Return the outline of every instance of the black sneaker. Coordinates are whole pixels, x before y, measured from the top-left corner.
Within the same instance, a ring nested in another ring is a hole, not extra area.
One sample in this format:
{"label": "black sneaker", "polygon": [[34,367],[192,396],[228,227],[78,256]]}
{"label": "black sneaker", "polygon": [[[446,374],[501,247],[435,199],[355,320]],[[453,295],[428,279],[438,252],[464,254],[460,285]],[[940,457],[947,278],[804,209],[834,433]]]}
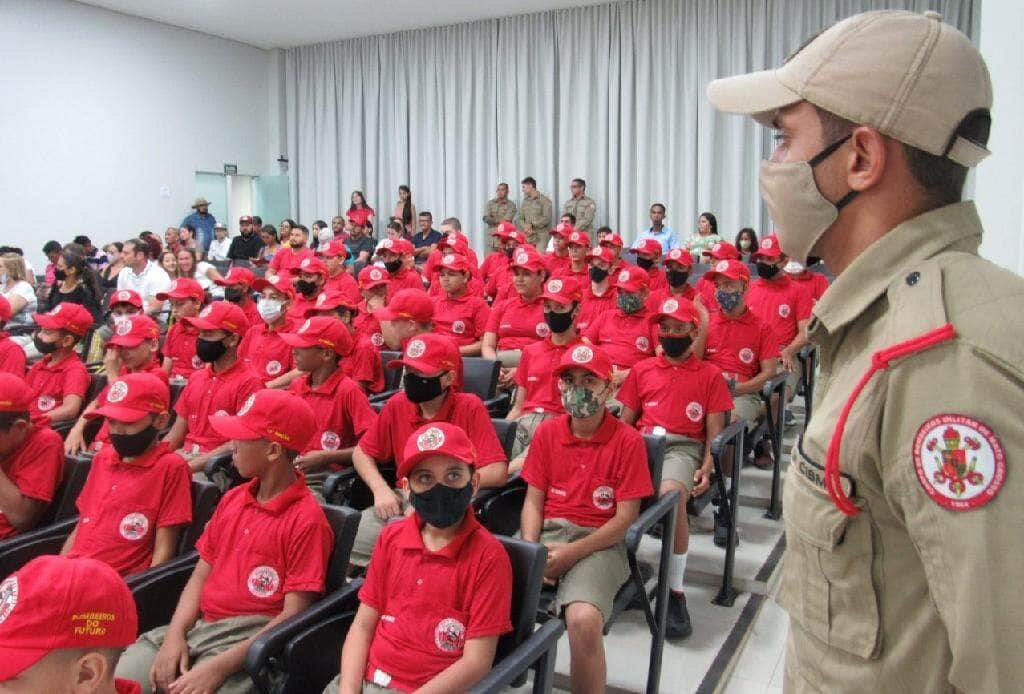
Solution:
{"label": "black sneaker", "polygon": [[687,608],[685,594],[669,591],[666,625],[666,638],[676,640],[684,639],[690,636],[693,630]]}
{"label": "black sneaker", "polygon": [[797,420],[795,416],[790,409],[786,409],[784,416],[784,428],[788,429],[793,427],[797,424]]}
{"label": "black sneaker", "polygon": [[[727,525],[721,521],[719,513],[714,513],[714,535],[713,540],[715,545],[719,547],[726,548],[728,541],[728,533],[729,529]],[[738,536],[735,542],[738,546],[739,541]]]}

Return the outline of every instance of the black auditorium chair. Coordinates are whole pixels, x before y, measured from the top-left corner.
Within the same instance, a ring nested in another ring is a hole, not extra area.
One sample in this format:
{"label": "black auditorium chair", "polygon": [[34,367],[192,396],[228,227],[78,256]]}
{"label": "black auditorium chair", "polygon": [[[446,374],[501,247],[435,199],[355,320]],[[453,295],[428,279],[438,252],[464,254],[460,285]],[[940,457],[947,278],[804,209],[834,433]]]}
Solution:
{"label": "black auditorium chair", "polygon": [[491,417],[502,417],[507,413],[511,403],[510,392],[498,392],[498,382],[501,366],[500,361],[476,357],[463,357],[463,391],[477,395],[484,403]]}
{"label": "black auditorium chair", "polygon": [[800,390],[802,392],[805,404],[805,423],[810,421],[813,408],[813,402],[817,365],[817,347],[813,344],[807,344],[801,350],[799,354],[799,359],[802,366],[802,370]]}

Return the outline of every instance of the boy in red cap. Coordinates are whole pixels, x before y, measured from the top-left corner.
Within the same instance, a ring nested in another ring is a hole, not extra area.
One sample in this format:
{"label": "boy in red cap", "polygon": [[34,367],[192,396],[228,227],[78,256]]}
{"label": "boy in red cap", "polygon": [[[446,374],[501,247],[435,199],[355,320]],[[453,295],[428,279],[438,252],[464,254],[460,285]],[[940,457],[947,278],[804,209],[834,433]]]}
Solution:
{"label": "boy in red cap", "polygon": [[186,461],[158,439],[158,432],[166,427],[170,416],[168,385],[152,374],[136,373],[122,376],[107,389],[103,405],[89,413],[88,418],[105,417],[109,428],[110,445],[102,447],[93,460],[87,480],[76,502],[80,519],[61,552],[71,557],[89,557],[103,561],[124,577],[162,563],[175,556],[182,526],[192,521],[191,476]]}
{"label": "boy in red cap", "polygon": [[389,275],[388,296],[392,296],[401,289],[415,289],[424,290],[425,285],[419,271],[414,267],[413,246],[407,239],[385,239],[378,246],[377,255]]}
{"label": "boy in red cap", "polygon": [[631,367],[639,361],[653,355],[656,342],[656,333],[648,320],[650,314],[646,306],[649,293],[649,273],[639,266],[623,265],[615,277],[617,306],[615,310],[601,313],[586,329],[584,336],[590,343],[601,346],[611,359],[616,368],[614,379],[616,387],[620,385]]}
{"label": "boy in red cap", "polygon": [[599,247],[611,250],[614,255],[613,271],[618,269],[621,264],[621,253],[624,246],[624,241],[620,235],[609,230],[603,237],[599,237]]}
{"label": "boy in red cap", "polygon": [[203,367],[203,363],[196,355],[196,338],[199,332],[187,324],[184,319],[197,316],[205,303],[205,293],[198,281],[190,278],[178,278],[173,280],[167,292],[161,292],[156,295],[160,301],[171,301],[171,315],[175,320],[167,332],[162,349],[163,357],[163,368],[176,383],[183,383],[197,370]]}
{"label": "boy in red cap", "polygon": [[[715,287],[714,282],[708,279],[706,274],[698,279],[695,290],[699,298],[699,302],[710,314],[718,309],[715,300]],[[728,242],[720,241],[712,245],[708,252],[709,262],[714,265],[723,260],[733,260],[740,261],[740,254],[734,245]]]}
{"label": "boy in red cap", "polygon": [[255,325],[261,320],[257,309],[257,305],[252,296],[252,292],[256,278],[249,269],[240,267],[232,267],[224,278],[214,280],[215,284],[223,287],[224,300],[235,304],[241,308],[250,324]]}
{"label": "boy in red cap", "polygon": [[688,284],[689,275],[693,265],[692,255],[684,248],[674,248],[666,254],[664,261],[666,286],[658,290],[652,290],[648,303],[649,308],[653,311],[668,298],[682,298],[692,302],[696,297],[696,293],[693,287]]}
{"label": "boy in red cap", "polygon": [[51,502],[63,472],[63,446],[60,436],[49,427],[33,424],[29,412],[34,393],[21,377],[0,372],[0,510],[0,539],[33,529],[39,518]]}
{"label": "boy in red cap", "polygon": [[0,373],[7,373],[21,377],[25,375],[26,369],[26,355],[24,350],[21,346],[10,339],[9,334],[4,329],[12,316],[12,309],[8,300],[0,294]]}
{"label": "boy in red cap", "polygon": [[386,306],[376,310],[375,315],[388,348],[394,350],[401,350],[407,341],[415,335],[432,331],[435,303],[422,288],[400,289],[392,295]]}
{"label": "boy in red cap", "polygon": [[433,316],[434,329],[439,334],[448,336],[458,344],[460,352],[463,356],[479,356],[481,352],[482,340],[490,314],[490,308],[480,296],[471,295],[468,290],[468,284],[472,277],[469,261],[462,255],[451,254],[443,257],[438,276],[438,284],[441,292],[435,300]]}
{"label": "boy in red cap", "polygon": [[114,678],[114,672],[123,649],[134,642],[138,623],[135,603],[129,589],[115,571],[101,562],[87,558],[73,559],[55,556],[42,556],[34,559],[0,583],[0,691],[36,694],[67,694],[83,692],[94,694],[140,694],[138,682]]}
{"label": "boy in red cap", "polygon": [[473,266],[464,249],[456,249],[452,245],[445,243],[441,248],[442,255],[436,264],[431,275],[424,275],[428,278],[429,284],[427,292],[432,298],[443,297],[445,293],[440,281],[440,274],[446,268],[450,270],[456,266],[464,268],[459,271],[464,273],[466,277],[464,292],[466,295],[483,299],[485,292],[485,285],[478,275],[479,271]]}
{"label": "boy in red cap", "polygon": [[694,345],[701,323],[699,312],[689,299],[671,297],[664,300],[649,320],[658,328],[658,338],[663,353],[635,364],[616,396],[623,406],[621,418],[624,423],[636,426],[642,433],[666,436],[666,446],[659,494],[680,491],[673,553],[669,567],[670,596],[666,634],[670,638],[687,638],[692,632],[683,589],[689,534],[686,506],[688,498],[705,493],[710,485],[713,462],[709,443],[724,427],[726,414],[734,407],[728,386],[719,369],[714,365],[700,360],[694,353]]}
{"label": "boy in red cap", "polygon": [[405,442],[416,428],[427,422],[451,422],[466,431],[478,445],[481,487],[499,487],[507,482],[507,460],[485,407],[479,397],[455,390],[456,372],[462,362],[456,346],[448,337],[427,333],[415,337],[407,342],[402,359],[388,363],[389,368],[404,366],[403,390],[389,399],[375,422],[363,436],[353,453],[353,466],[374,495],[374,506],[363,511],[352,557],[353,564],[365,565],[379,533],[387,520],[405,513],[407,501],[389,486],[377,468],[381,462],[392,460],[401,465]]}
{"label": "boy in red cap", "polygon": [[495,238],[496,250],[486,257],[480,269],[481,276],[485,283],[484,294],[495,302],[506,297],[506,292],[511,283],[512,272],[511,265],[515,249],[520,245],[526,244],[526,236],[516,228],[514,224],[508,221],[499,223],[497,228],[491,235]]}
{"label": "boy in red cap", "polygon": [[581,344],[565,352],[555,374],[567,414],[541,423],[535,432],[521,476],[529,485],[521,517],[521,533],[524,540],[545,543],[549,551],[544,578],[558,584],[554,609],[563,611],[569,634],[572,690],[579,692],[603,692],[606,681],[606,667],[602,633],[605,620],[610,616],[615,595],[629,576],[624,539],[628,527],[638,516],[641,500],[653,493],[643,439],[635,429],[619,421],[604,407],[614,391],[612,360],[599,348]]}
{"label": "boy in red cap", "polygon": [[149,685],[146,691],[242,693],[252,691],[252,681],[242,668],[247,650],[258,634],[308,607],[324,589],[328,561],[334,542],[333,533],[322,509],[292,464],[317,429],[314,414],[302,399],[286,391],[266,389],[250,395],[236,416],[211,416],[210,421],[222,439],[230,440],[238,473],[253,481],[227,491],[196,545],[200,557],[169,625],[144,633],[123,655],[117,670],[120,675]]}
{"label": "boy in red cap", "polygon": [[184,319],[190,326],[199,331],[197,338],[197,356],[207,365],[194,373],[175,404],[176,420],[164,440],[172,449],[180,452],[188,461],[192,472],[201,472],[209,459],[230,449],[230,443],[214,425],[213,419],[239,411],[250,395],[263,387],[262,381],[246,362],[238,356],[238,347],[249,325],[244,314],[237,305],[224,301],[210,303],[197,317]]}
{"label": "boy in red cap", "polygon": [[141,297],[135,290],[125,289],[114,291],[108,302],[108,307],[112,322],[115,326],[125,317],[143,313],[143,302]]}
{"label": "boy in red cap", "polygon": [[549,275],[562,271],[569,263],[569,258],[567,250],[567,236],[575,231],[571,215],[562,215],[557,225],[550,230],[548,243],[544,249],[538,247],[538,251],[544,251],[543,256]]}
{"label": "boy in red cap", "polygon": [[668,286],[665,275],[659,264],[663,250],[660,242],[652,238],[642,238],[634,247],[637,266],[648,272],[649,288],[651,292],[665,290]]}
{"label": "boy in red cap", "polygon": [[266,387],[284,387],[295,378],[292,350],[281,338],[281,334],[291,330],[305,318],[297,319],[291,308],[295,299],[295,293],[291,280],[284,275],[269,275],[255,280],[254,288],[261,292],[257,305],[259,320],[249,326],[238,349],[239,355],[261,379]]}
{"label": "boy in red cap", "polygon": [[359,273],[359,283],[363,300],[358,306],[358,314],[354,320],[357,335],[366,337],[379,350],[386,349],[384,338],[378,321],[374,313],[388,303],[390,278],[387,272],[377,266],[366,266]]}
{"label": "boy in red cap", "polygon": [[33,344],[43,357],[32,366],[24,378],[33,392],[30,414],[35,421],[50,424],[76,419],[81,412],[91,381],[90,377],[75,348],[79,341],[93,325],[93,317],[83,306],[72,303],[60,303],[47,313],[34,315],[34,320],[40,328],[33,337]]}
{"label": "boy in red cap", "polygon": [[547,271],[543,258],[531,245],[517,247],[512,259],[513,285],[514,291],[507,299],[494,303],[483,339],[482,354],[484,358],[500,360],[503,364],[502,381],[506,384],[510,384],[514,367],[518,364],[522,348],[548,336],[549,330],[543,316],[543,302],[541,296]]}
{"label": "boy in red cap", "polygon": [[[416,513],[383,529],[359,595],[361,603],[343,645],[339,675],[324,692],[411,691],[463,692],[468,690],[491,669],[499,636],[510,631],[512,575],[509,557],[499,541],[478,523],[470,507],[471,498],[480,485],[476,448],[462,428],[440,421],[422,426],[408,438],[398,476],[407,486],[411,504]],[[409,590],[409,576],[418,576],[416,590]]]}
{"label": "boy in red cap", "polygon": [[580,312],[576,320],[577,329],[581,334],[603,312],[617,309],[617,292],[612,281],[612,273],[617,262],[617,257],[610,247],[600,246],[591,250],[587,256],[589,262],[588,277],[586,281],[581,283],[583,288],[583,293]]}
{"label": "boy in red cap", "polygon": [[466,257],[475,276],[481,266],[474,250],[470,246],[468,237],[452,225],[459,222],[454,218],[447,218],[441,225],[442,237],[434,250],[429,253],[423,267],[423,276],[433,281],[439,268],[444,255],[455,253]]}
{"label": "boy in red cap", "polygon": [[571,277],[581,284],[588,281],[588,274],[589,268],[588,259],[590,250],[590,238],[588,234],[582,231],[573,230],[562,236],[567,250],[567,261],[563,263],[552,271],[552,277]]}
{"label": "boy in red cap", "polygon": [[315,257],[307,257],[293,265],[289,273],[295,288],[296,295],[289,312],[289,318],[293,321],[301,322],[307,310],[314,307],[317,295],[323,290],[328,274],[327,266],[322,259]]}
{"label": "boy in red cap", "polygon": [[345,262],[349,256],[343,240],[335,239],[324,245],[320,246],[318,253],[322,258],[328,272],[322,291],[326,292],[331,291],[341,292],[353,305],[357,305],[361,298],[359,286],[352,274],[347,270]]}
{"label": "boy in red cap", "polygon": [[351,355],[353,340],[347,327],[338,318],[326,317],[309,318],[293,333],[282,334],[282,339],[293,348],[296,367],[302,375],[289,385],[289,390],[309,403],[317,418],[318,431],[311,439],[295,463],[307,474],[307,483],[317,491],[321,488],[327,471],[334,471],[351,464],[352,452],[358,440],[377,418],[364,392],[345,372],[340,366]]}
{"label": "boy in red cap", "polygon": [[357,303],[353,303],[341,292],[330,290],[320,294],[313,309],[307,310],[306,317],[325,316],[336,318],[342,322],[353,337],[352,353],[340,363],[342,371],[356,382],[367,393],[381,393],[384,388],[383,369],[379,349],[365,336],[358,333],[354,324],[358,314]]}

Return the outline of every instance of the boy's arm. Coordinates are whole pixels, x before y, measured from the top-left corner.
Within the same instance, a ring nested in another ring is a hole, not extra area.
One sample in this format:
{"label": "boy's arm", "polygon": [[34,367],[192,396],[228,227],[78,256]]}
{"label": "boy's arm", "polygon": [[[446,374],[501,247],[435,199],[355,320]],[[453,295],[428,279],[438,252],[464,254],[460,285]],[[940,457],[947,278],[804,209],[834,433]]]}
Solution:
{"label": "boy's arm", "polygon": [[75,419],[78,415],[83,404],[83,396],[73,394],[69,394],[64,397],[61,405],[51,410],[47,414],[51,423],[60,422]]}
{"label": "boy's arm", "polygon": [[495,635],[467,640],[464,646],[463,656],[439,673],[426,684],[418,690],[416,694],[444,694],[448,692],[467,691],[492,669],[499,636]]}
{"label": "boy's arm", "polygon": [[78,527],[76,523],[75,527],[65,541],[59,554],[63,556],[68,554],[73,546],[76,536]]}
{"label": "boy's arm", "polygon": [[20,532],[24,532],[33,528],[36,522],[50,503],[23,495],[19,487],[0,469],[0,507],[10,524]]}
{"label": "boy's arm", "polygon": [[98,397],[91,401],[75,422],[65,439],[65,453],[69,455],[73,455],[86,448],[86,444],[84,440],[84,433],[85,427],[88,421],[84,415],[91,412],[99,407],[98,401]]}
{"label": "boy's arm", "polygon": [[539,542],[541,532],[543,525],[543,512],[546,492],[529,484],[521,515],[521,534],[523,539],[530,542]]}
{"label": "boy's arm", "polygon": [[352,463],[357,473],[370,489],[374,497],[374,505],[377,516],[382,520],[401,514],[400,502],[379,471],[376,460],[364,452],[358,445],[353,452]]}
{"label": "boy's arm", "polygon": [[346,638],[342,651],[340,665],[341,678],[339,690],[340,694],[358,694],[362,691],[363,675],[365,671],[370,647],[379,618],[379,612],[365,603],[361,603]]}
{"label": "boy's arm", "polygon": [[777,362],[773,357],[769,359],[762,359],[760,362],[760,370],[758,374],[750,380],[736,384],[733,392],[737,395],[745,395],[758,393],[766,382],[773,376],[774,376]]}
{"label": "boy's arm", "polygon": [[178,543],[182,528],[181,524],[180,525],[166,526],[157,528],[155,537],[154,550],[150,566],[156,566],[176,556]]}
{"label": "boy's arm", "polygon": [[168,445],[171,450],[176,450],[180,449],[184,442],[187,431],[187,417],[179,414],[167,435],[165,436],[164,441]]}

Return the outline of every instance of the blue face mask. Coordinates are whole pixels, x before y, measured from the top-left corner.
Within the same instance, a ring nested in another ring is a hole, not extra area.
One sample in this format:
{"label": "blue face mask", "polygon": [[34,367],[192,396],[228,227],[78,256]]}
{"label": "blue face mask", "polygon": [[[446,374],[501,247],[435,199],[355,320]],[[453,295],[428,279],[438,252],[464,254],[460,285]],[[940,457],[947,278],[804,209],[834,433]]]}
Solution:
{"label": "blue face mask", "polygon": [[717,290],[715,296],[719,305],[724,311],[729,312],[733,310],[739,305],[742,300],[742,292],[728,292],[721,290]]}

